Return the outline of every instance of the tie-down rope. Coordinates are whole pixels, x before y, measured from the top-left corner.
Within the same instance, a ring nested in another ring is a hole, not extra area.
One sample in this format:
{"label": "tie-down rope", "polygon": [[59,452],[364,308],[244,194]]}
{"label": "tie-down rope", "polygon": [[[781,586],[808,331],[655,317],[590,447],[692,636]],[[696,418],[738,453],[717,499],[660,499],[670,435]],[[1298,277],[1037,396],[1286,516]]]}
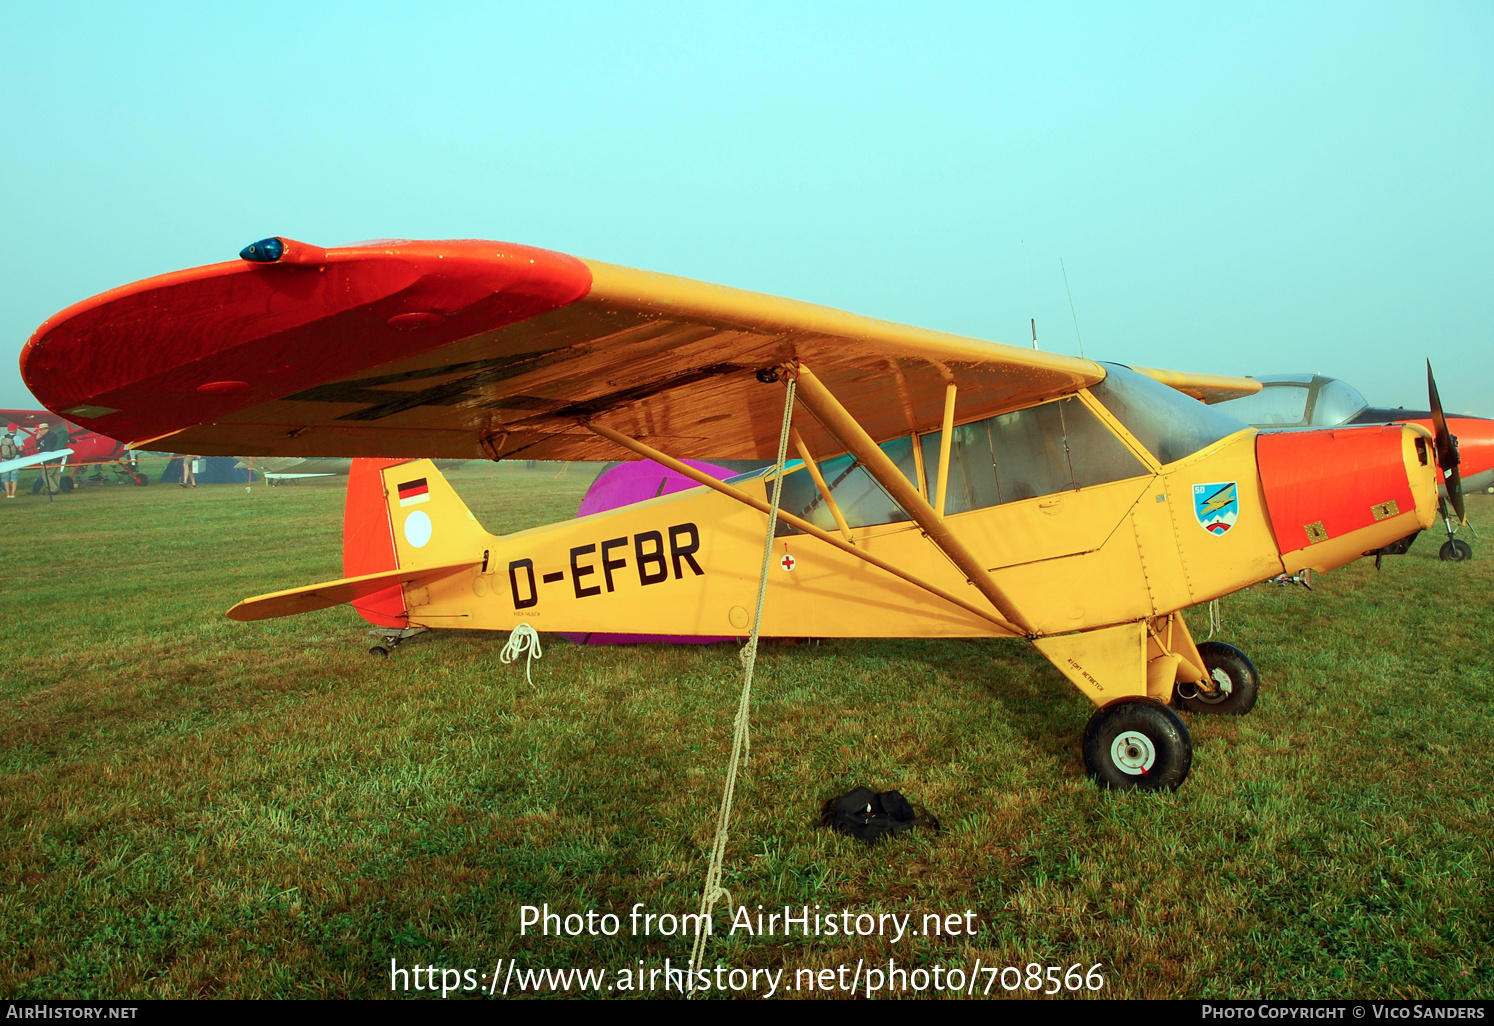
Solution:
{"label": "tie-down rope", "polygon": [[533,687],[530,669],[533,661],[542,658],[542,651],[538,632],[528,623],[521,623],[514,628],[500,656],[500,661],[506,664],[511,663],[527,654],[528,658],[525,664],[527,682]]}
{"label": "tie-down rope", "polygon": [[[756,656],[782,488],[783,473],[790,437],[796,380],[792,375],[788,379],[768,522],[764,544],[756,606],[749,637],[740,654],[744,670],[743,682],[734,723],[733,744],[700,908],[701,922],[708,922],[717,899],[731,896],[720,885],[738,771],[750,753],[750,703]],[[708,932],[698,929],[693,944],[691,965],[698,970],[701,966]]]}

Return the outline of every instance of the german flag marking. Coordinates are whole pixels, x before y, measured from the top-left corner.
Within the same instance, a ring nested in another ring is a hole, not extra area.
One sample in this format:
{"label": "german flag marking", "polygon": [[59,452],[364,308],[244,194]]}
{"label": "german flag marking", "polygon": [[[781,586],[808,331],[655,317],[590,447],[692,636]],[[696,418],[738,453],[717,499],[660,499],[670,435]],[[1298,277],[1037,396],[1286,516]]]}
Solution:
{"label": "german flag marking", "polygon": [[427,479],[422,478],[402,483],[397,486],[399,502],[401,508],[429,501],[430,496]]}

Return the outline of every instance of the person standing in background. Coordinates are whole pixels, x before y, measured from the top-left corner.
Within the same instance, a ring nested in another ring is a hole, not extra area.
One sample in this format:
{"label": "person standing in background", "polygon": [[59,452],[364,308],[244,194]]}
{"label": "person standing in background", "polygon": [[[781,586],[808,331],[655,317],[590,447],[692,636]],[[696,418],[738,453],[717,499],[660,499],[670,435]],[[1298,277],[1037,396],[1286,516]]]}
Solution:
{"label": "person standing in background", "polygon": [[[37,452],[52,452],[62,447],[63,434],[52,432],[48,423],[44,422],[38,424],[34,438]],[[49,462],[41,464],[42,476],[45,487],[50,495],[56,495],[60,490],[61,462]]]}
{"label": "person standing in background", "polygon": [[[0,463],[19,458],[19,449],[15,439],[16,431],[16,426],[12,424],[7,426],[4,436],[0,438]],[[11,499],[15,498],[19,470],[13,470],[0,472],[0,480],[4,485],[6,498]]]}
{"label": "person standing in background", "polygon": [[194,465],[197,457],[192,455],[182,455],[182,487],[191,487],[195,488],[195,474]]}

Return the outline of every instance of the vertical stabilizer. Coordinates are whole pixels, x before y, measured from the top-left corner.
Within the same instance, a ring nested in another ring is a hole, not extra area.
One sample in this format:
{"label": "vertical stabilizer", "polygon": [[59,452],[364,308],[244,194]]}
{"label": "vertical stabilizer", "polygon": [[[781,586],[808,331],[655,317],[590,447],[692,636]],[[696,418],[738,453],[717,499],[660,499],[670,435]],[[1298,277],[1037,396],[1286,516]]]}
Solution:
{"label": "vertical stabilizer", "polygon": [[[346,578],[395,570],[411,570],[466,562],[481,563],[492,540],[430,460],[354,459],[349,476],[344,527],[343,569]],[[376,626],[401,628],[423,621],[411,611],[418,605],[426,616],[448,616],[432,606],[432,590],[395,584],[351,602],[362,617]]]}
{"label": "vertical stabilizer", "polygon": [[496,539],[482,528],[468,508],[431,461],[422,459],[385,466],[380,472],[397,562],[402,571],[465,565],[469,570],[425,584],[409,584],[402,587],[402,600],[406,606],[406,621],[410,626],[458,627],[471,625],[475,602],[489,593],[489,556]]}
{"label": "vertical stabilizer", "polygon": [[403,569],[482,559],[483,550],[489,547],[493,539],[478,523],[472,513],[431,461],[421,460],[386,464],[381,474],[398,566]]}

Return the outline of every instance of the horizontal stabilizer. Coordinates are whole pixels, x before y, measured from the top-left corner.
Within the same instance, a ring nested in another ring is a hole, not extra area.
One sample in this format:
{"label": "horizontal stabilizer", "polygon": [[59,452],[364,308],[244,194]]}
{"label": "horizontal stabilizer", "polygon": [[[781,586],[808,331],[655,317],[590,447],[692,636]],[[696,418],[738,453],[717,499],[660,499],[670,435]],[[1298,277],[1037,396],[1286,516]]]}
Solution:
{"label": "horizontal stabilizer", "polygon": [[70,448],[64,448],[53,451],[38,453],[9,461],[0,462],[0,473],[14,471],[45,462],[57,462],[73,454],[74,450]]}
{"label": "horizontal stabilizer", "polygon": [[386,571],[262,595],[243,600],[227,612],[230,619],[247,622],[309,612],[351,602],[396,584],[434,581],[480,565],[480,561],[466,561],[457,563]]}

